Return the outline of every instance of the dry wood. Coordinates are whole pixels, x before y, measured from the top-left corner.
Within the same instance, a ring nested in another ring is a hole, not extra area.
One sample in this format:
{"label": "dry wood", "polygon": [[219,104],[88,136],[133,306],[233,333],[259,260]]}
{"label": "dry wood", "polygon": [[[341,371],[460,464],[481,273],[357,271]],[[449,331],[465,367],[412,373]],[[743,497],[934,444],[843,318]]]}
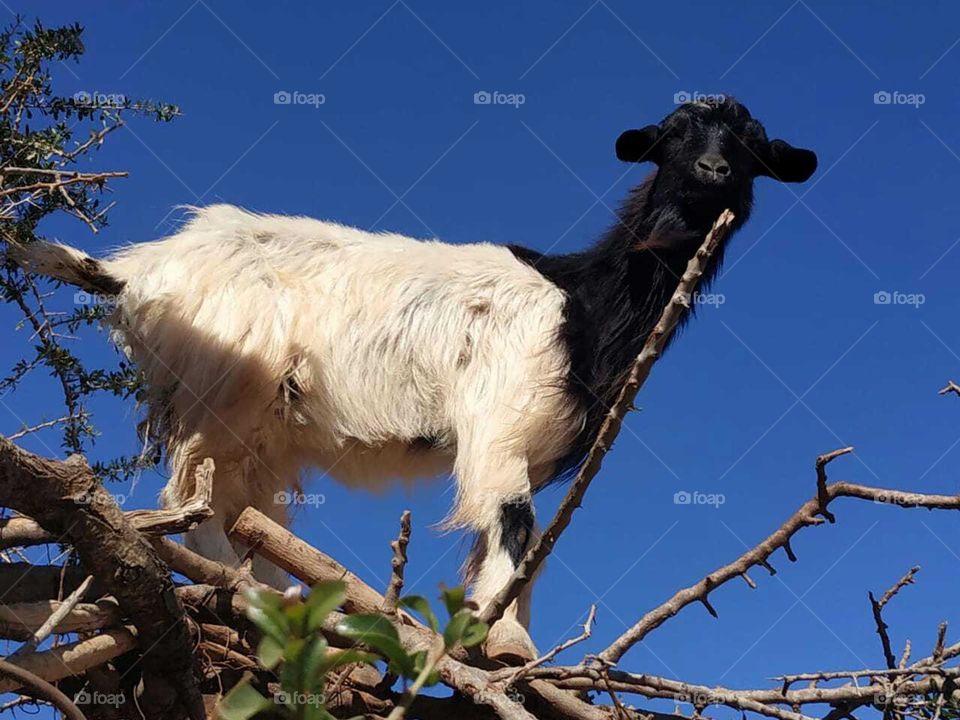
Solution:
{"label": "dry wood", "polygon": [[79,601],[92,585],[94,579],[92,575],[86,578],[64,601],[60,603],[25,643],[6,659],[10,660],[25,653],[33,652],[57,627],[66,616],[70,614]]}
{"label": "dry wood", "polygon": [[[99,666],[133,649],[137,644],[136,636],[128,629],[112,629],[87,639],[64,645],[45,651],[27,654],[12,661],[15,665],[24,669],[49,682],[54,682],[73,675],[81,675],[89,668]],[[0,693],[11,692],[21,686],[14,680],[0,679]]]}
{"label": "dry wood", "polygon": [[403,587],[405,566],[407,562],[407,547],[409,543],[411,531],[411,511],[403,511],[400,522],[401,528],[397,539],[391,542],[390,546],[393,552],[391,563],[391,578],[385,595],[383,610],[389,613],[395,611]]}
{"label": "dry wood", "polygon": [[[0,637],[8,639],[27,641],[53,616],[66,605],[59,601],[44,600],[30,603],[14,603],[0,605]],[[91,632],[112,625],[118,624],[120,617],[116,604],[110,600],[97,603],[78,603],[59,619],[52,631],[56,634],[67,634],[81,632]]]}
{"label": "dry wood", "polygon": [[253,508],[248,507],[239,516],[229,534],[231,538],[242,541],[256,552],[310,586],[323,581],[339,580],[345,582],[347,598],[344,607],[347,612],[380,612],[384,599],[381,595],[336,561],[298,538],[285,528]]}
{"label": "dry wood", "polygon": [[137,510],[126,513],[127,520],[138,530],[145,533],[161,535],[182,533],[192,529],[214,514],[210,505],[212,500],[215,465],[212,458],[207,458],[196,468],[194,491],[188,500],[176,509]]}
{"label": "dry wood", "polygon": [[137,629],[140,640],[149,651],[142,657],[143,678],[141,699],[149,720],[180,720],[185,715],[194,720],[205,720],[201,698],[193,673],[193,659],[188,628],[168,570],[147,541],[127,521],[111,496],[105,492],[83,458],[75,455],[62,462],[45,459],[23,450],[4,438],[0,438],[0,503],[34,519],[46,530],[70,542],[87,572],[94,574],[117,600],[123,612]]}
{"label": "dry wood", "polygon": [[504,611],[520,594],[525,586],[530,582],[545,559],[550,553],[560,535],[568,526],[576,509],[580,506],[590,483],[600,470],[603,460],[619,433],[625,416],[677,325],[690,308],[692,295],[704,271],[734,220],[733,212],[725,210],[715,222],[698,251],[690,261],[675,291],[635,361],[615,402],[610,409],[586,458],[551,522],[528,550],[508,583],[481,612],[479,617],[485,622],[492,623],[501,617]]}
{"label": "dry wood", "polygon": [[[214,471],[214,464],[212,458],[207,458],[196,468],[196,480],[194,494],[178,509],[136,510],[123,513],[132,526],[141,532],[152,535],[162,535],[175,534],[188,531],[204,520],[212,516],[213,512],[210,506]],[[8,548],[60,542],[65,539],[45,530],[35,521],[26,517],[16,517],[0,521],[0,550]]]}

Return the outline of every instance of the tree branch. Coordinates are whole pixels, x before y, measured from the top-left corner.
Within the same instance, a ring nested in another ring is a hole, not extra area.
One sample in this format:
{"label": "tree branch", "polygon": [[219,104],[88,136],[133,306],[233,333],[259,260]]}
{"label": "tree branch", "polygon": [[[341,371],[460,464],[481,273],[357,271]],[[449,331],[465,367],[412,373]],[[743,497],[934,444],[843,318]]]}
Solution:
{"label": "tree branch", "polygon": [[920,507],[931,509],[960,509],[960,496],[950,496],[915,493],[864,486],[841,481],[828,485],[826,481],[825,466],[835,458],[848,453],[849,448],[819,457],[817,462],[818,480],[818,494],[805,503],[774,532],[733,562],[714,571],[698,582],[677,592],[666,601],[646,614],[633,626],[616,639],[599,657],[606,663],[614,664],[635,644],[685,607],[698,601],[711,610],[708,596],[716,588],[758,566],[770,568],[768,560],[777,549],[783,548],[792,562],[796,557],[790,545],[791,538],[803,528],[822,524],[827,505],[838,497],[850,497],[909,508]]}
{"label": "tree branch", "polygon": [[887,632],[888,628],[882,617],[882,611],[886,604],[907,584],[913,584],[915,574],[920,570],[920,566],[914,566],[898,581],[884,593],[880,600],[876,600],[872,592],[868,592],[868,597],[870,601],[877,632],[880,638],[887,667],[891,669],[897,668],[895,658],[892,651],[890,639]]}
{"label": "tree branch", "polygon": [[385,596],[383,609],[387,613],[395,612],[404,581],[404,572],[407,561],[407,547],[409,543],[411,532],[411,513],[407,510],[402,513],[400,522],[401,528],[397,539],[391,542],[390,546],[393,551],[393,556],[391,562],[391,578]]}
{"label": "tree branch", "polygon": [[136,628],[143,652],[141,663],[144,671],[142,704],[150,718],[180,720],[185,714],[193,720],[205,720],[202,699],[194,679],[192,649],[182,606],[176,596],[169,572],[150,545],[126,520],[111,496],[104,491],[84,460],[76,455],[63,462],[48,460],[24,451],[4,438],[0,438],[0,504],[32,517],[46,530],[70,542],[87,571],[97,577],[114,597]]}

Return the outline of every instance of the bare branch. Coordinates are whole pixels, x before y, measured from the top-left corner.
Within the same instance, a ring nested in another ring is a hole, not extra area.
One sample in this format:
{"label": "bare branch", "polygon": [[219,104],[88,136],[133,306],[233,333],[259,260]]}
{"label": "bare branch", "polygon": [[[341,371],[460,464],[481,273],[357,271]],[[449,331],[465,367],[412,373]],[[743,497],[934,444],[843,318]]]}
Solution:
{"label": "bare branch", "polygon": [[[214,464],[212,458],[206,458],[196,469],[195,489],[193,495],[177,509],[137,510],[124,513],[125,518],[136,530],[149,535],[177,534],[191,529],[213,514],[211,507]],[[62,542],[65,538],[49,533],[33,520],[24,516],[0,520],[0,550],[8,548]]]}
{"label": "bare branch", "polygon": [[176,509],[140,510],[132,511],[125,514],[127,519],[137,530],[149,534],[174,534],[184,532],[193,528],[214,514],[211,506],[215,466],[212,458],[206,458],[195,470],[195,490],[189,499]]}
{"label": "bare branch", "polygon": [[[88,639],[60,646],[47,651],[30,653],[16,659],[14,664],[50,682],[54,682],[73,675],[80,675],[89,668],[99,666],[133,649],[138,644],[135,635],[128,629],[115,629],[103,632]],[[0,694],[13,691],[22,685],[15,679],[0,679]]]}
{"label": "bare branch", "polygon": [[552,649],[540,657],[533,660],[516,670],[511,669],[492,674],[490,680],[494,682],[504,677],[508,678],[505,684],[508,687],[513,685],[531,670],[549,661],[562,652],[571,647],[590,638],[592,633],[592,628],[596,615],[597,606],[592,604],[585,622],[582,626],[583,630],[578,636],[567,640]]}
{"label": "bare branch", "polygon": [[347,612],[379,612],[385,599],[380,594],[336,561],[298,538],[288,530],[253,508],[247,507],[240,515],[229,533],[231,537],[243,542],[256,552],[299,579],[311,586],[321,581],[340,580],[346,584],[346,599],[344,607]]}
{"label": "bare branch", "polygon": [[54,630],[60,623],[76,606],[79,601],[91,586],[94,579],[92,575],[86,578],[53,612],[34,634],[31,638],[22,644],[15,652],[8,656],[8,661],[26,653],[33,652]]}
{"label": "bare branch", "polygon": [[950,393],[954,393],[960,396],[960,387],[954,381],[949,381],[948,385],[939,391],[939,395],[945,395]]}
{"label": "bare branch", "polygon": [[877,632],[880,638],[887,667],[891,669],[896,668],[896,661],[892,651],[890,639],[887,632],[888,628],[882,617],[882,610],[891,599],[907,584],[913,584],[915,574],[920,570],[920,566],[914,566],[898,581],[884,593],[880,600],[876,600],[872,592],[867,592],[870,601]]}
{"label": "bare branch", "polygon": [[[666,601],[643,616],[636,624],[626,631],[598,656],[607,663],[616,663],[628,649],[685,607],[696,602],[703,603],[710,609],[707,599],[710,592],[734,578],[739,577],[753,567],[766,565],[769,557],[780,548],[788,549],[790,539],[803,528],[823,523],[821,516],[832,501],[840,497],[849,497],[908,508],[949,509],[960,510],[960,496],[951,496],[915,493],[864,486],[841,481],[831,484],[826,483],[825,466],[832,460],[848,452],[846,448],[823,456],[817,461],[818,483],[817,495],[805,503],[772,534],[731,563],[716,570],[695,584],[678,591]],[[788,550],[788,556],[795,561],[792,550]],[[824,479],[820,481],[821,472]]]}
{"label": "bare branch", "polygon": [[410,539],[411,529],[411,514],[409,510],[402,512],[400,523],[401,527],[398,538],[390,544],[393,554],[391,562],[391,578],[385,596],[383,608],[386,613],[391,613],[395,611],[403,587],[405,566],[407,562],[407,547]]}

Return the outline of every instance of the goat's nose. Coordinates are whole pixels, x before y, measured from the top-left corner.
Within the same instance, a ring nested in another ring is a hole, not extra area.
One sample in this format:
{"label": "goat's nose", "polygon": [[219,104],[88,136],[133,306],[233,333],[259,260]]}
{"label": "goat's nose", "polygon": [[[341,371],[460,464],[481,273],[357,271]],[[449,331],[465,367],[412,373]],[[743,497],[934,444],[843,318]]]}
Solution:
{"label": "goat's nose", "polygon": [[698,158],[696,165],[698,171],[718,179],[727,177],[731,171],[730,167],[722,156],[716,153],[706,153]]}

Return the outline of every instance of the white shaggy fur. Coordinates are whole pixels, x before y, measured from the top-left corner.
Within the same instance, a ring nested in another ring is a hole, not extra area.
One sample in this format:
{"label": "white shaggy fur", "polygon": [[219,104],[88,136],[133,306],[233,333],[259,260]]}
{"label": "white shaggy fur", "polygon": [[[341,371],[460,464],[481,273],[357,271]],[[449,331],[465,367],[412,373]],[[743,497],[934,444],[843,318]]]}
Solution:
{"label": "white shaggy fur", "polygon": [[[578,411],[562,388],[569,362],[557,342],[565,294],[505,248],[486,244],[455,245],[363,231],[313,219],[254,214],[228,205],[201,208],[179,233],[159,241],[131,246],[102,261],[102,269],[125,284],[112,320],[116,339],[144,372],[152,393],[150,421],[167,446],[173,473],[161,499],[173,507],[191,494],[195,465],[208,455],[216,460],[215,517],[188,538],[188,543],[207,556],[232,563],[238,559],[224,532],[247,504],[286,524],[287,506],[273,502],[277,492],[297,487],[300,471],[315,466],[347,485],[377,488],[393,478],[412,479],[454,470],[458,498],[445,526],[479,532],[481,556],[472,594],[481,605],[500,589],[514,568],[499,538],[500,507],[545,482],[580,426]],[[70,280],[64,268],[83,259],[75,250],[37,246],[27,258],[33,268]],[[513,608],[506,622],[525,621],[523,609]]]}

